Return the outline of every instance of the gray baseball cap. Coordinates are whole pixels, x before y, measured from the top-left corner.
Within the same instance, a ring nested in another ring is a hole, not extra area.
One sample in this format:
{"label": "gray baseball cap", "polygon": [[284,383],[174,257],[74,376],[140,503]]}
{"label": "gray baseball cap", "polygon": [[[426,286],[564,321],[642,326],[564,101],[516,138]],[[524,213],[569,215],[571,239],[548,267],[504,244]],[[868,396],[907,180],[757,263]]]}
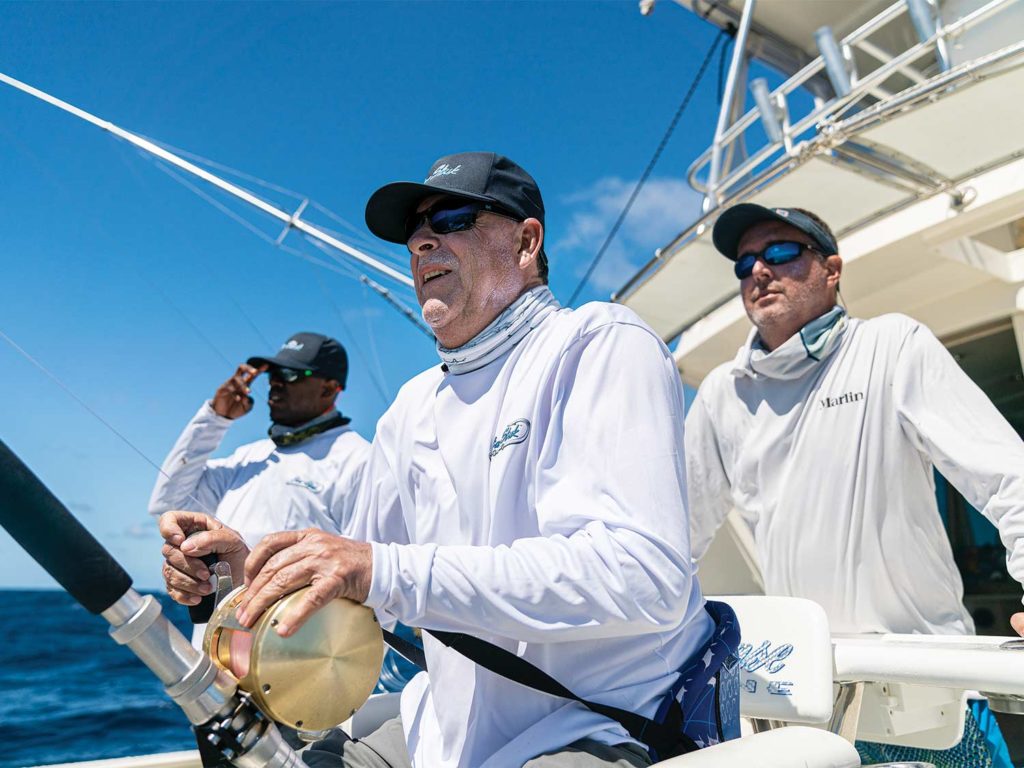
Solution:
{"label": "gray baseball cap", "polygon": [[742,203],[729,208],[719,216],[713,228],[712,239],[717,250],[732,261],[736,261],[739,255],[737,251],[742,236],[751,226],[764,221],[780,221],[796,228],[811,237],[824,255],[838,254],[838,246],[834,238],[816,222],[805,214],[795,208],[770,208],[752,203]]}

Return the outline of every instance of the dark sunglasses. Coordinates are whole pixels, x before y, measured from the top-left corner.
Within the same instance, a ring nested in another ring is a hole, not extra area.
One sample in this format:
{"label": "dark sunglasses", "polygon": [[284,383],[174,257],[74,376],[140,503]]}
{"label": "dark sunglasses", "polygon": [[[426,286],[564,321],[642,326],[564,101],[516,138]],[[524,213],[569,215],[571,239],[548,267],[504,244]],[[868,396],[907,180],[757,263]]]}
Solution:
{"label": "dark sunglasses", "polygon": [[272,367],[267,372],[271,381],[280,381],[289,384],[313,375],[313,371],[306,369],[295,369],[284,367]]}
{"label": "dark sunglasses", "polygon": [[479,202],[467,202],[462,200],[448,199],[439,201],[425,210],[411,215],[406,223],[406,242],[420,228],[425,221],[434,233],[440,235],[469,230],[475,226],[480,212],[487,212],[515,220],[520,220],[515,216],[489,203]]}
{"label": "dark sunglasses", "polygon": [[751,275],[756,262],[760,257],[767,265],[776,266],[788,263],[799,257],[805,249],[821,254],[821,250],[813,245],[789,241],[781,241],[769,244],[760,252],[751,252],[740,255],[735,262],[734,269],[735,274],[738,279],[743,279]]}

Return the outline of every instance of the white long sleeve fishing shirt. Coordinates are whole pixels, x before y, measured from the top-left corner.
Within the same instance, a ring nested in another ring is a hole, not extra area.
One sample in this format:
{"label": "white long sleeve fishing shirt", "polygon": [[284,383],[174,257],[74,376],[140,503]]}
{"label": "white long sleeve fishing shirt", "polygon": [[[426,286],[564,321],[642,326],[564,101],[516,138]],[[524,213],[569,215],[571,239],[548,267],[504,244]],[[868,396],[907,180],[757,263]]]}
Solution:
{"label": "white long sleeve fishing shirt", "polygon": [[[553,310],[510,351],[474,371],[457,375],[434,368],[408,382],[379,424],[351,536],[374,542],[372,584],[367,603],[383,617],[430,629],[464,631],[518,653],[581,696],[650,716],[682,665],[711,633],[690,557],[682,444],[683,395],[671,356],[661,341],[629,309],[594,303],[577,310]],[[418,675],[403,691],[401,713],[413,764],[421,768],[507,768],[586,736],[613,744],[631,740],[620,726],[574,703],[538,692],[485,670],[424,634],[429,673]]]}
{"label": "white long sleeve fishing shirt", "polygon": [[1024,582],[1024,443],[927,328],[906,316],[894,314],[867,320],[844,320],[816,360],[808,356],[799,333],[771,353],[756,352],[754,332],[734,361],[716,368],[703,382],[686,420],[686,447],[694,557],[701,557],[728,510],[734,505],[752,529],[768,593],[809,598],[823,605],[836,632],[973,633],[973,623],[962,603],[963,586],[936,506],[933,465],[996,526],[1008,553],[1009,574]]}
{"label": "white long sleeve fishing shirt", "polygon": [[293,446],[279,447],[269,438],[241,446],[226,458],[211,459],[233,421],[219,416],[207,401],[187,425],[164,462],[150,499],[149,510],[154,517],[174,508],[206,512],[240,533],[250,549],[269,533],[313,527],[338,534],[351,517],[356,502],[358,485],[369,453],[368,442],[346,425],[327,430]]}

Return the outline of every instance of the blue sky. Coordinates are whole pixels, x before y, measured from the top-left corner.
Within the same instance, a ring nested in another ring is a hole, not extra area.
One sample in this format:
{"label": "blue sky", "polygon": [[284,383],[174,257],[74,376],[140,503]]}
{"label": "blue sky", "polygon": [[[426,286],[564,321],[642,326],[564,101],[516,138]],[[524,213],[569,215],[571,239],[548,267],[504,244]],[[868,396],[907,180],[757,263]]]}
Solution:
{"label": "blue sky", "polygon": [[[299,198],[250,183],[246,185],[288,209],[309,196],[349,225],[310,209],[309,220],[331,227],[393,264],[405,264],[403,249],[374,241],[363,225],[363,207],[370,192],[387,181],[422,178],[436,156],[481,148],[508,154],[535,175],[545,196],[552,290],[566,301],[653,153],[717,30],[667,0],[644,18],[634,2],[523,2],[171,3],[6,3],[0,35],[0,70],[132,131],[300,193]],[[0,85],[0,214],[4,235],[0,328],[158,465],[185,423],[241,359],[272,350],[296,330],[315,330],[337,336],[349,349],[352,374],[340,404],[366,438],[400,384],[437,361],[430,341],[354,279],[313,265],[275,248],[172,178],[128,144],[7,86]],[[145,509],[156,470],[8,344],[0,339],[0,435],[146,588],[159,585],[159,537]],[[688,164],[710,141],[717,109],[714,65],[620,234],[580,301],[606,298],[662,245],[696,216],[700,201],[682,180]],[[1,532],[0,587],[45,586],[53,582]],[[266,435],[265,384],[259,384],[255,411],[232,427],[221,452]],[[274,239],[281,227],[217,194],[217,201]],[[293,233],[285,243],[317,255]]]}

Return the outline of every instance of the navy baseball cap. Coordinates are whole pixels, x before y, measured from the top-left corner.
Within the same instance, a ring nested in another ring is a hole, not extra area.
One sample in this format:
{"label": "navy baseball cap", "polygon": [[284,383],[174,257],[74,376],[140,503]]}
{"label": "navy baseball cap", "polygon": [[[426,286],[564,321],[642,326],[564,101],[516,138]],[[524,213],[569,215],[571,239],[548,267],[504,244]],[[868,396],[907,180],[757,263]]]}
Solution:
{"label": "navy baseball cap", "polygon": [[770,208],[752,203],[742,203],[729,208],[719,216],[714,226],[712,236],[714,245],[718,251],[731,260],[736,261],[738,257],[737,249],[743,234],[753,225],[766,221],[780,221],[796,228],[808,235],[815,243],[824,255],[838,254],[838,246],[834,238],[814,220],[795,208]]}
{"label": "navy baseball cap", "polygon": [[248,365],[256,367],[263,365],[312,371],[323,378],[336,380],[343,390],[346,383],[348,363],[345,349],[337,340],[317,333],[302,332],[294,334],[282,345],[274,356],[264,357],[250,357],[247,361]]}
{"label": "navy baseball cap", "polygon": [[544,205],[537,183],[524,169],[506,157],[490,152],[466,152],[441,157],[431,167],[424,182],[396,182],[385,185],[372,194],[366,206],[365,216],[366,224],[372,233],[384,240],[405,245],[407,221],[421,202],[428,197],[439,194],[492,204],[520,219],[535,218],[544,223]]}

